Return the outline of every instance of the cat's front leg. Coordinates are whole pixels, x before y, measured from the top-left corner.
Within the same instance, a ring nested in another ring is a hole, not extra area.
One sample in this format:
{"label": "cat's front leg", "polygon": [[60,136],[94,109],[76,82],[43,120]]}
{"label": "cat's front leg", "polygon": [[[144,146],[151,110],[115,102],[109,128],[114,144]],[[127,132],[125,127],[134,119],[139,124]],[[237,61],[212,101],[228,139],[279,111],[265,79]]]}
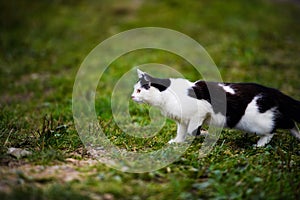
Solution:
{"label": "cat's front leg", "polygon": [[193,136],[197,136],[200,135],[204,136],[208,134],[207,130],[205,133],[205,131],[201,131],[201,127],[205,118],[206,117],[199,117],[195,116],[197,117],[192,118],[189,123],[187,130],[188,133]]}
{"label": "cat's front leg", "polygon": [[186,137],[187,127],[185,124],[181,123],[177,123],[177,134],[175,138],[170,140],[168,143],[170,144],[173,143],[180,143],[184,142]]}

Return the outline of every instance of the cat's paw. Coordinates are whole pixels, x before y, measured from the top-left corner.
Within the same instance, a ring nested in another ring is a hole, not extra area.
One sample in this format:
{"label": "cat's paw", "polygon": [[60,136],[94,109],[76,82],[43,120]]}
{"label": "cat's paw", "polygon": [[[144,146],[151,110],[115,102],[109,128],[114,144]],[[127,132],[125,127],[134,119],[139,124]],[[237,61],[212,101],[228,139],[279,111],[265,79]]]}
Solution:
{"label": "cat's paw", "polygon": [[205,130],[201,130],[199,137],[200,136],[205,137],[209,135],[209,132]]}
{"label": "cat's paw", "polygon": [[168,143],[168,144],[177,143],[181,143],[185,141],[183,140],[179,140],[175,138],[176,139],[171,139]]}
{"label": "cat's paw", "polygon": [[266,147],[267,144],[265,143],[259,143],[251,145],[255,148],[261,148]]}
{"label": "cat's paw", "polygon": [[175,143],[175,139],[170,139],[172,140],[168,141],[168,145],[169,144]]}

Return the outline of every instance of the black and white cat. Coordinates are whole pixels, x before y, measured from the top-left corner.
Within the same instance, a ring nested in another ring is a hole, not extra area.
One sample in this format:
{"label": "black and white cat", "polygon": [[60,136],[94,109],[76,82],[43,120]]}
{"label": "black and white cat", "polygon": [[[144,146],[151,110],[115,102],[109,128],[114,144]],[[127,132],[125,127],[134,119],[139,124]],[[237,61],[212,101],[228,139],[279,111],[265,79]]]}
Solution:
{"label": "black and white cat", "polygon": [[[234,128],[259,135],[260,139],[257,143],[256,147],[262,147],[269,143],[277,129],[288,129],[296,138],[300,140],[300,134],[295,122],[300,122],[300,102],[286,95],[275,89],[252,83],[224,83],[197,81],[193,83],[185,79],[178,78],[174,79],[173,78],[163,79],[155,78],[144,72],[137,70],[139,81],[134,85],[134,90],[131,97],[135,101],[141,103],[147,103],[160,109],[163,115],[176,121],[177,125],[177,134],[175,138],[170,140],[169,143],[177,143],[184,142],[187,133],[193,135],[198,134],[203,123],[207,123],[217,127],[223,127]],[[223,93],[226,98],[225,102],[219,102],[226,105],[226,112],[218,109],[218,105],[211,103],[210,92],[219,93]]]}

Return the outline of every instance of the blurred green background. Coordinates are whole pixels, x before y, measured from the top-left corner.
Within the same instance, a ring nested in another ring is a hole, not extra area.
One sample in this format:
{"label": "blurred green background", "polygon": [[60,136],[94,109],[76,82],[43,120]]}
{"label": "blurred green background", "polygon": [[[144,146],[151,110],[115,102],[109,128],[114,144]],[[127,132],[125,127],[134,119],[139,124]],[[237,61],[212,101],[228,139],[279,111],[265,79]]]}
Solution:
{"label": "blurred green background", "polygon": [[[300,198],[300,143],[284,131],[280,132],[265,149],[252,149],[251,145],[258,138],[248,137],[237,131],[224,130],[216,148],[211,155],[201,160],[197,159],[197,151],[201,145],[201,139],[191,147],[181,159],[167,168],[155,172],[142,174],[130,174],[122,173],[99,164],[94,166],[79,166],[74,169],[82,174],[85,178],[64,183],[59,177],[43,178],[31,178],[23,171],[24,164],[35,166],[65,165],[67,158],[78,160],[90,159],[88,155],[83,149],[73,123],[72,110],[72,89],[74,80],[81,63],[91,50],[102,41],[115,34],[129,29],[148,26],[170,28],[188,35],[197,41],[205,48],[217,65],[225,82],[255,82],[276,88],[295,98],[300,100],[300,5],[298,1],[269,0],[188,1],[170,0],[161,1],[131,0],[120,1],[102,0],[64,0],[35,0],[29,1],[0,1],[0,147],[0,167],[1,171],[0,192],[4,199],[66,199],[70,198],[115,199],[264,199]],[[100,122],[106,124],[109,137],[114,140],[115,144],[128,150],[156,146],[162,146],[176,129],[173,123],[169,122],[161,133],[162,138],[155,138],[151,141],[133,141],[120,132],[114,124],[108,125],[111,118],[109,97],[114,81],[131,67],[140,64],[151,62],[166,64],[179,70],[192,80],[199,78],[186,64],[182,59],[160,52],[145,51],[135,53],[114,62],[103,84],[98,86],[105,94],[96,104]],[[33,152],[29,157],[18,159],[12,157],[6,153],[9,147],[25,148]],[[133,112],[137,114],[141,123],[146,120],[148,107],[132,105]],[[64,124],[66,128],[56,129]],[[17,173],[14,167],[20,167]]]}

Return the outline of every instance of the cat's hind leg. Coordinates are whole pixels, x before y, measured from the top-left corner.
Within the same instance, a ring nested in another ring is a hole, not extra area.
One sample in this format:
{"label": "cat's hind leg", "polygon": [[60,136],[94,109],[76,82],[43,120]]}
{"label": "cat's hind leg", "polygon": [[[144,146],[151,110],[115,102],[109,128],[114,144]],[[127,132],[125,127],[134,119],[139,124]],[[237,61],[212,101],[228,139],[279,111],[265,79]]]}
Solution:
{"label": "cat's hind leg", "polygon": [[292,129],[290,129],[291,134],[299,140],[300,140],[300,134],[299,129],[295,123],[295,127]]}
{"label": "cat's hind leg", "polygon": [[274,135],[275,134],[270,133],[272,134],[266,134],[262,135],[255,146],[258,147],[263,147],[270,142],[272,138]]}
{"label": "cat's hind leg", "polygon": [[170,144],[173,143],[179,143],[184,142],[186,137],[187,127],[185,124],[177,122],[177,133],[175,138],[170,140],[168,143]]}

